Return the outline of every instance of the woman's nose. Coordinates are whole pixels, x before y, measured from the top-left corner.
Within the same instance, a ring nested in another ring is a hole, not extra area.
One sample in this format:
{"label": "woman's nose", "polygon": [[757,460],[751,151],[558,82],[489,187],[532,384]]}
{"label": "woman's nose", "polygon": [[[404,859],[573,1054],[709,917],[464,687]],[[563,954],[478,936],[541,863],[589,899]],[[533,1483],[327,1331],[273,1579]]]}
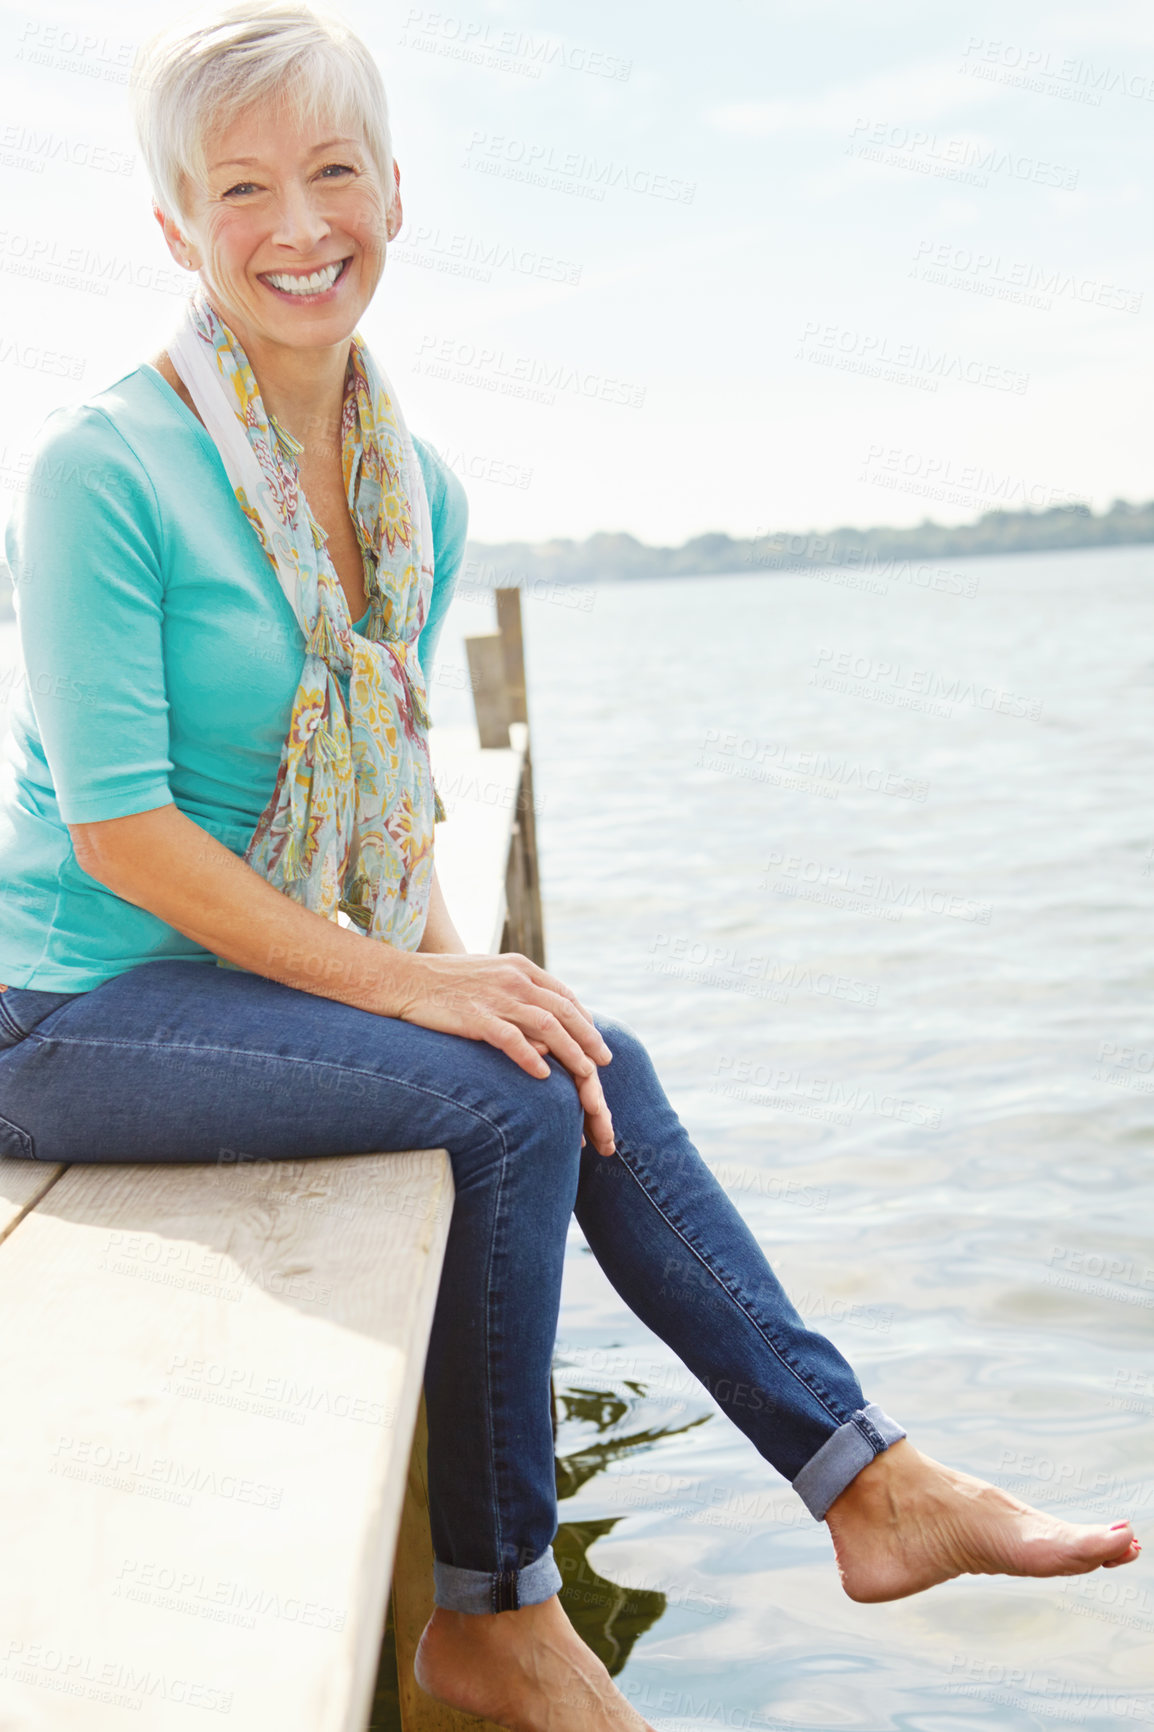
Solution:
{"label": "woman's nose", "polygon": [[285,190],[279,202],[276,224],[271,238],[278,243],[292,247],[299,252],[308,253],[329,231],[330,224],[318,204],[304,187],[290,187]]}

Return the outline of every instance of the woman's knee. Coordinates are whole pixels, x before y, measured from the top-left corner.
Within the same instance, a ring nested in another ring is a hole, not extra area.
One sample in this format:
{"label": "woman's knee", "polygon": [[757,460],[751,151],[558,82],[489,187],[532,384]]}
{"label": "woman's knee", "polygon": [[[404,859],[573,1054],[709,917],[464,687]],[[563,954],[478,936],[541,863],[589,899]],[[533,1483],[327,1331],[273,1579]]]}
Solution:
{"label": "woman's knee", "polygon": [[522,1159],[539,1160],[556,1171],[562,1171],[561,1155],[571,1154],[575,1163],[579,1155],[583,1130],[583,1112],[573,1077],[550,1057],[547,1077],[532,1076],[503,1055],[496,1054],[489,1084],[470,1105],[474,1129],[466,1144],[452,1151],[456,1170],[459,1161],[472,1170]]}
{"label": "woman's knee", "polygon": [[613,1056],[609,1064],[599,1068],[603,1086],[608,1092],[611,1082],[615,1091],[623,1086],[656,1084],[656,1074],[651,1057],[641,1038],[627,1025],[615,1018],[594,1014],[594,1022]]}
{"label": "woman's knee", "polygon": [[549,1075],[543,1078],[532,1076],[518,1067],[507,1097],[519,1132],[519,1141],[544,1141],[552,1146],[580,1148],[584,1114],[573,1077],[554,1057],[548,1056]]}

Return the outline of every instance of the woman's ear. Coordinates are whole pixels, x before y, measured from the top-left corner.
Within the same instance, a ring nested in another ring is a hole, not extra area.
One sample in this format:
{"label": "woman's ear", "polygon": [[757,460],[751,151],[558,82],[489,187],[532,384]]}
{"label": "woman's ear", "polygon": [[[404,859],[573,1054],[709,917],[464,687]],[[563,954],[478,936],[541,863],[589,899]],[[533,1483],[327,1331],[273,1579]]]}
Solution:
{"label": "woman's ear", "polygon": [[395,238],[403,222],[403,208],[400,190],[400,171],[399,164],[394,158],[394,190],[389,204],[386,221],[386,234],[389,242]]}
{"label": "woman's ear", "polygon": [[152,207],[153,214],[160,225],[166,242],[174,258],[185,267],[191,269],[198,269],[191,258],[191,249],[176,224],[155,202]]}

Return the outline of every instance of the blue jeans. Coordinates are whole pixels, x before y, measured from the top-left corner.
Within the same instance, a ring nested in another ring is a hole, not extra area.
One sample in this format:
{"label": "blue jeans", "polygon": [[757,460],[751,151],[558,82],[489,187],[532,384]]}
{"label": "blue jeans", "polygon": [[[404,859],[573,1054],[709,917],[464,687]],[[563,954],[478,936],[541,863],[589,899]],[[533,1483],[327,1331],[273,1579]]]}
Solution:
{"label": "blue jeans", "polygon": [[848,1363],[792,1306],[745,1222],[693,1147],[637,1038],[618,1022],[596,1019],[614,1059],[600,1071],[617,1138],[613,1158],[581,1149],[582,1113],[572,1079],[552,1060],[549,1078],[533,1078],[488,1045],[381,1016],[244,972],[188,961],[155,961],[76,994],[11,988],[0,994],[0,1153],[53,1162],[218,1162],[443,1147],[451,1154],[456,1197],[426,1366],[430,1509],[438,1605],[465,1612],[497,1612],[545,1600],[561,1586],[552,1550],[557,1520],[549,1387],[567,1229],[574,1212],[596,1259],[624,1301],[682,1360],[765,1458],[788,1479],[817,1520],[868,1461],[906,1433],[863,1393]]}

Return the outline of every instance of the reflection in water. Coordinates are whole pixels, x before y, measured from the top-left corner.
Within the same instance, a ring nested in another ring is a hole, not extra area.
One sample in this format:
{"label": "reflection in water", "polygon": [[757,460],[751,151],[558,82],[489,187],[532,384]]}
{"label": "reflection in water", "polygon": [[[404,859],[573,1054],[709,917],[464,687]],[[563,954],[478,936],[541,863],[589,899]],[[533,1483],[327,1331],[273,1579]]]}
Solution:
{"label": "reflection in water", "polygon": [[[599,1575],[586,1556],[592,1543],[612,1531],[621,1517],[561,1524],[553,1548],[563,1580],[561,1603],[578,1633],[614,1676],[623,1668],[637,1639],[655,1624],[666,1609],[666,1594],[654,1590],[624,1588]],[[647,1388],[639,1382],[627,1380],[611,1388],[568,1387],[558,1392],[557,1419],[559,1427],[585,1426],[598,1435],[596,1441],[586,1439],[575,1449],[556,1455],[558,1500],[570,1499],[609,1463],[650,1448],[660,1440],[704,1424],[712,1415],[703,1413],[682,1424],[648,1427],[620,1433],[617,1429],[648,1396]]]}
{"label": "reflection in water", "polygon": [[[587,1555],[594,1542],[610,1533],[622,1518],[617,1516],[560,1524],[553,1549],[562,1578],[561,1603],[579,1635],[614,1676],[624,1668],[635,1642],[659,1620],[666,1608],[666,1595],[658,1590],[625,1588],[598,1574]],[[609,1388],[568,1387],[555,1392],[554,1433],[576,1431],[585,1433],[577,1447],[555,1455],[558,1502],[571,1498],[610,1463],[643,1451],[660,1441],[706,1423],[713,1415],[700,1414],[681,1424],[643,1427],[629,1431],[618,1430],[648,1398],[648,1389],[640,1382],[626,1380]],[[390,1599],[368,1732],[400,1732],[395,1643]]]}
{"label": "reflection in water", "polygon": [[588,1546],[614,1528],[622,1517],[612,1517],[597,1521],[560,1525],[553,1549],[563,1580],[560,1598],[564,1610],[580,1636],[613,1675],[622,1670],[637,1639],[655,1624],[666,1609],[666,1594],[650,1589],[627,1589],[600,1576],[588,1561]]}

